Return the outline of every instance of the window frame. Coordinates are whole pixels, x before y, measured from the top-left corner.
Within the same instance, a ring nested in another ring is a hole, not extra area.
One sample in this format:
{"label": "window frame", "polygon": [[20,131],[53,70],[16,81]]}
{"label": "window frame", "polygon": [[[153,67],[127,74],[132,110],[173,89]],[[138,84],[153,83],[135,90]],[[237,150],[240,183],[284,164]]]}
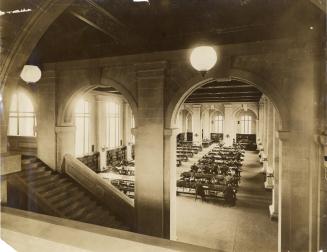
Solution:
{"label": "window frame", "polygon": [[213,117],[213,133],[219,133],[217,134],[221,133],[220,134],[224,133],[224,116],[221,114],[215,114]]}
{"label": "window frame", "polygon": [[252,134],[252,116],[250,115],[242,115],[240,120],[241,124],[241,134]]}
{"label": "window frame", "polygon": [[[77,102],[83,102],[83,111],[81,112],[77,112],[77,107],[75,107],[74,117],[75,131],[75,156],[83,156],[90,153],[90,132],[91,118],[90,103],[88,100],[82,99],[81,100]],[[78,142],[77,133],[78,135],[77,122],[76,118],[82,119],[83,123],[83,140],[82,142]],[[81,143],[82,147],[82,153],[78,153],[77,148]],[[86,109],[86,103],[87,105],[87,112]],[[88,124],[87,126],[85,125]],[[87,128],[88,130],[85,129]]]}
{"label": "window frame", "polygon": [[[36,126],[37,126],[35,109],[34,106],[32,99],[23,91],[17,91],[12,95],[9,109],[8,118],[8,125],[7,134],[8,136],[21,137],[36,137],[37,135]],[[33,130],[33,134],[31,135],[22,134],[23,129],[21,127],[21,119],[25,119],[28,118],[33,119],[33,124],[32,126]],[[32,111],[20,111],[20,102],[26,98],[26,101],[31,103],[31,105]],[[12,129],[11,131],[12,123],[13,123],[11,119],[14,119],[15,129],[16,127],[16,133],[12,135]],[[13,105],[13,102],[16,102],[15,109],[12,109]],[[12,100],[16,98],[16,101]],[[13,97],[16,96],[15,98]]]}
{"label": "window frame", "polygon": [[[121,128],[121,105],[119,102],[112,100],[106,102],[106,145],[109,149],[113,149],[117,148],[121,146],[121,133],[122,135]],[[114,135],[114,139],[112,142],[111,136]],[[112,105],[114,106],[110,109],[111,104]]]}

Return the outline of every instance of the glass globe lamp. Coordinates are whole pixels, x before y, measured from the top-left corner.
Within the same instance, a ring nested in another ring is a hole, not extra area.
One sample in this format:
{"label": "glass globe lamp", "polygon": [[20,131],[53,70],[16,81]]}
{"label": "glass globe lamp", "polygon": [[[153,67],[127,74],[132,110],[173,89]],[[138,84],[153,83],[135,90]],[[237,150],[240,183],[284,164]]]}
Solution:
{"label": "glass globe lamp", "polygon": [[23,69],[20,75],[20,76],[25,82],[30,83],[34,83],[40,80],[41,76],[41,71],[38,66],[32,65],[24,65]]}
{"label": "glass globe lamp", "polygon": [[190,62],[193,68],[200,72],[203,76],[211,69],[213,68],[217,61],[217,54],[214,48],[210,46],[200,46],[193,49],[190,56]]}

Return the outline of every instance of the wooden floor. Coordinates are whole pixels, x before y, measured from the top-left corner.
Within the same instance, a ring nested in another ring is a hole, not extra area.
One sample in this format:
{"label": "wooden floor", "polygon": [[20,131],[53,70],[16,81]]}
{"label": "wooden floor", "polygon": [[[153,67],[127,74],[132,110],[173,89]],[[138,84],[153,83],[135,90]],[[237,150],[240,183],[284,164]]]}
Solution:
{"label": "wooden floor", "polygon": [[[224,251],[251,252],[272,252],[277,251],[277,239],[278,227],[277,222],[272,222],[269,217],[269,206],[271,203],[271,193],[264,190],[264,176],[261,172],[261,168],[257,153],[246,151],[241,182],[237,198],[236,206],[230,207],[224,204],[224,201],[214,200],[207,202],[203,202],[200,200],[195,201],[194,197],[182,196],[177,196],[177,240],[183,242],[199,245]],[[189,164],[186,164],[180,169],[185,170]]]}

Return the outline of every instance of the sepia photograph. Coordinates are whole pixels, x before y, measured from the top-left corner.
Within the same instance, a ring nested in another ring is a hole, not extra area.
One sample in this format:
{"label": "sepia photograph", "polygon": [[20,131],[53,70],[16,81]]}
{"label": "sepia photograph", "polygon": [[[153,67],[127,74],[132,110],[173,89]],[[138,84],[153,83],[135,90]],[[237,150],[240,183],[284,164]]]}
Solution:
{"label": "sepia photograph", "polygon": [[327,252],[327,0],[0,0],[0,195],[0,252],[177,252]]}

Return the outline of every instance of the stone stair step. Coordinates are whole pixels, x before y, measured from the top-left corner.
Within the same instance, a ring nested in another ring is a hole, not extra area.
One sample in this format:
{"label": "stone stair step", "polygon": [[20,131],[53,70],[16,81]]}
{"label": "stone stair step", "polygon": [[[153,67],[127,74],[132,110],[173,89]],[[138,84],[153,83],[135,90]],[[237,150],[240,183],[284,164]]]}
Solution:
{"label": "stone stair step", "polygon": [[32,169],[40,166],[44,166],[44,163],[40,161],[36,161],[31,163],[25,164],[22,165],[22,170]]}
{"label": "stone stair step", "polygon": [[22,165],[28,164],[33,162],[37,161],[37,158],[32,156],[28,157],[24,157],[23,155],[22,160]]}
{"label": "stone stair step", "polygon": [[110,214],[108,210],[102,208],[102,212],[93,218],[92,221],[93,224],[109,226],[114,225],[116,222],[116,217]]}
{"label": "stone stair step", "polygon": [[92,212],[84,216],[83,219],[84,221],[89,223],[93,223],[92,220],[93,220],[98,216],[103,213],[103,211],[102,207],[98,206],[97,207]]}
{"label": "stone stair step", "polygon": [[47,168],[45,166],[41,166],[41,167],[34,168],[32,169],[22,170],[21,172],[21,176],[35,175],[38,173],[41,173],[47,171]]}
{"label": "stone stair step", "polygon": [[45,176],[37,180],[35,180],[28,183],[35,188],[37,190],[38,187],[42,187],[42,186],[54,181],[57,181],[60,176],[59,174],[53,174],[55,175],[49,174],[51,175]]}
{"label": "stone stair step", "polygon": [[63,210],[66,216],[70,216],[78,210],[85,207],[89,204],[91,203],[90,197],[89,199],[84,193],[81,198],[77,199],[76,200],[75,202],[71,204]]}
{"label": "stone stair step", "polygon": [[[64,182],[62,185],[58,186],[55,185],[56,187],[52,189],[47,190],[49,191],[43,191],[42,193],[42,187],[40,187],[40,194],[41,192],[43,196],[48,199],[54,197],[63,193],[72,188],[73,188],[77,187],[70,181],[66,181],[68,182]],[[52,184],[51,182],[49,185]],[[47,186],[45,185],[44,185],[45,187]]]}
{"label": "stone stair step", "polygon": [[35,197],[36,195],[35,201],[47,201],[49,206],[48,207],[62,217],[104,226],[126,230],[131,230],[127,227],[114,216],[110,212],[110,211],[90,195],[74,181],[66,175],[52,170],[45,164],[36,157],[30,156],[22,156],[22,170],[16,178],[24,180],[30,190],[36,192]]}
{"label": "stone stair step", "polygon": [[77,186],[73,185],[74,186],[69,187],[65,190],[58,194],[54,195],[53,195],[50,197],[48,197],[49,201],[53,204],[55,204],[64,200],[69,197],[70,197],[75,194],[81,191],[79,189]]}
{"label": "stone stair step", "polygon": [[96,202],[94,201],[90,201],[90,203],[89,203],[83,207],[71,213],[69,216],[70,219],[78,220],[83,219],[83,217],[95,210],[96,204]]}
{"label": "stone stair step", "polygon": [[72,196],[65,199],[55,204],[58,209],[66,214],[67,212],[67,214],[74,209],[79,205],[81,205],[80,200],[82,200],[85,195],[84,193],[79,191],[80,192],[78,192]]}
{"label": "stone stair step", "polygon": [[51,189],[56,189],[57,187],[61,187],[65,185],[65,183],[69,183],[72,184],[69,179],[65,177],[62,177],[58,179],[59,180],[49,182],[48,184],[41,186],[37,188],[37,191],[42,194],[49,195],[46,193],[49,193],[53,190]]}
{"label": "stone stair step", "polygon": [[25,173],[20,177],[22,177],[26,180],[28,180],[28,182],[32,182],[37,181],[44,178],[48,177],[52,175],[52,173],[49,169],[48,171],[40,171],[32,173]]}

